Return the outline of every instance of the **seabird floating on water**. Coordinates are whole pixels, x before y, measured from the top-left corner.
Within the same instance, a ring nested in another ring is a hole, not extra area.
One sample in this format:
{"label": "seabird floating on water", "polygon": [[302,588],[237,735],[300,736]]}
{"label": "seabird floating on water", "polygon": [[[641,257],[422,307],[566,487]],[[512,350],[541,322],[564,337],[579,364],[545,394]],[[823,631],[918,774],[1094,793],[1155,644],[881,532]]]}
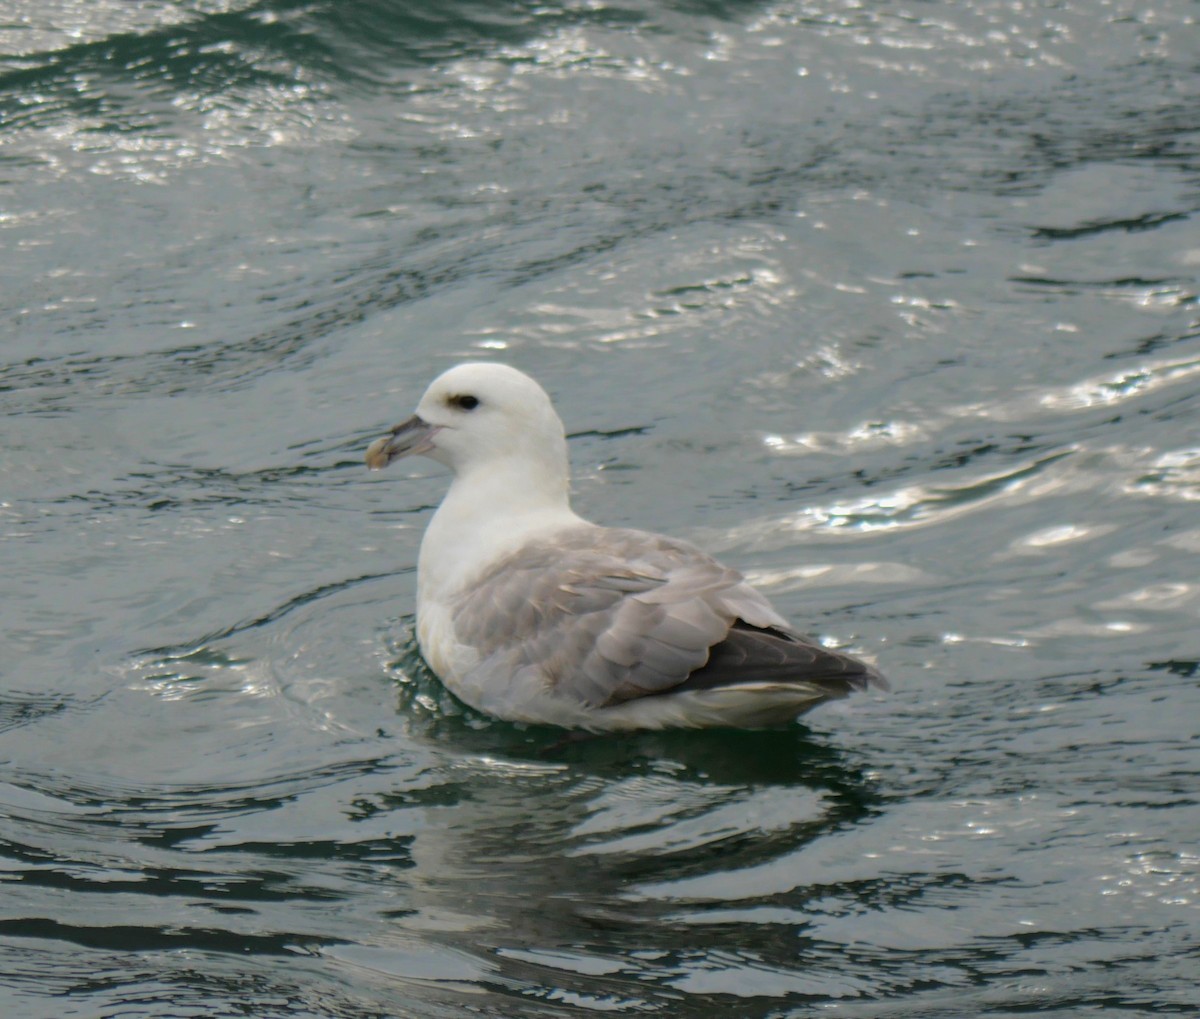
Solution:
{"label": "seabird floating on water", "polygon": [[366,464],[376,470],[403,456],[425,455],[451,468],[455,478],[423,535],[418,564],[417,634],[421,653],[452,693],[478,710],[505,719],[596,731],[686,727],[766,727],[783,725],[820,703],[887,682],[875,669],[854,657],[822,646],[798,634],[743,577],[687,542],[644,531],[600,526],[582,519],[570,508],[568,455],[563,425],[545,391],[526,374],[500,363],[467,363],[448,370],[430,384],[414,415],[368,447]]}

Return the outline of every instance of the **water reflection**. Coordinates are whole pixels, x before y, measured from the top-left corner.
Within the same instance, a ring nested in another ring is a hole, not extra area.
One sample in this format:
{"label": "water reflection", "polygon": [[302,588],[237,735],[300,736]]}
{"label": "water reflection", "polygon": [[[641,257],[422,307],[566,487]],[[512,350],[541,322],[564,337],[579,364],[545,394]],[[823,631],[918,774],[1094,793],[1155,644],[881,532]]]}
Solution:
{"label": "water reflection", "polygon": [[[382,812],[427,803],[431,814],[414,842],[413,926],[480,959],[496,972],[479,977],[485,985],[521,987],[521,995],[640,1008],[661,1007],[660,992],[686,984],[716,966],[708,989],[736,994],[740,977],[706,946],[726,944],[730,917],[672,921],[684,890],[705,882],[714,901],[744,898],[752,875],[799,858],[806,846],[869,817],[879,802],[872,780],[850,759],[798,730],[773,733],[639,734],[546,747],[554,733],[494,723],[466,726],[461,718],[424,730],[434,749],[456,747],[445,785],[416,794],[398,788],[372,801]],[[783,979],[801,961],[777,949],[761,962]],[[764,901],[744,907],[751,912],[778,909]],[[683,940],[693,948],[680,948],[680,922],[689,928]],[[802,870],[794,871],[789,886],[804,881]]]}

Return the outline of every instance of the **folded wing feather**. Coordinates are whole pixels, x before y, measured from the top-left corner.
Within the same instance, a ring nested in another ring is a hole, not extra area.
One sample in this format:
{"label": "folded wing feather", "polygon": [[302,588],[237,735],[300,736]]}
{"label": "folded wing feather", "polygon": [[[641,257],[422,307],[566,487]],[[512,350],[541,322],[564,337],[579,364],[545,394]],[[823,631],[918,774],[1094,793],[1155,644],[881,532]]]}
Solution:
{"label": "folded wing feather", "polygon": [[645,532],[585,525],[526,546],[491,568],[459,600],[455,614],[458,639],[478,650],[481,669],[499,678],[534,669],[549,688],[593,709],[685,689],[712,689],[749,683],[798,683],[835,697],[883,680],[860,661],[824,648],[793,633],[761,594],[745,583],[743,577],[687,543]]}

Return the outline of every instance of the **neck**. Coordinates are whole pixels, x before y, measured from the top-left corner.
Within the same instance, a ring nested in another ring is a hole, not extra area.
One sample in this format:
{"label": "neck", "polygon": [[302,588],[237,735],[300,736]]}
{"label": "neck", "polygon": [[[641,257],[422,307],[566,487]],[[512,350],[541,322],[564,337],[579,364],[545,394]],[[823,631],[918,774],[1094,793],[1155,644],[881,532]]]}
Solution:
{"label": "neck", "polygon": [[471,583],[483,570],[533,536],[584,523],[570,508],[566,471],[558,464],[531,464],[527,461],[494,461],[460,470],[427,528],[421,546],[418,568],[418,602],[453,597]]}

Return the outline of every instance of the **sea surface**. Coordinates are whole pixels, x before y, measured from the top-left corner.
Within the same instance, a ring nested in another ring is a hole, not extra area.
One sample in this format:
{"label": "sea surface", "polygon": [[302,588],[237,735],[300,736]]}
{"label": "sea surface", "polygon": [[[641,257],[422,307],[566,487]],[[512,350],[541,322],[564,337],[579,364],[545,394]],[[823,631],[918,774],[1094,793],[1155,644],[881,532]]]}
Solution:
{"label": "sea surface", "polygon": [[[1200,12],[1193,0],[886,0],[470,2],[466,0],[9,0],[0,7],[0,1008],[5,1019],[176,1017],[502,1019],[614,1016],[910,1019],[1200,1015]],[[364,447],[412,409],[430,378],[462,359],[503,360],[535,375],[555,398],[571,435],[575,508],[593,520],[686,537],[745,572],[801,630],[875,660],[894,688],[825,706],[786,731],[636,734],[565,743],[555,731],[493,721],[457,704],[422,665],[413,640],[416,550],[448,476],[427,460],[367,472]]]}

